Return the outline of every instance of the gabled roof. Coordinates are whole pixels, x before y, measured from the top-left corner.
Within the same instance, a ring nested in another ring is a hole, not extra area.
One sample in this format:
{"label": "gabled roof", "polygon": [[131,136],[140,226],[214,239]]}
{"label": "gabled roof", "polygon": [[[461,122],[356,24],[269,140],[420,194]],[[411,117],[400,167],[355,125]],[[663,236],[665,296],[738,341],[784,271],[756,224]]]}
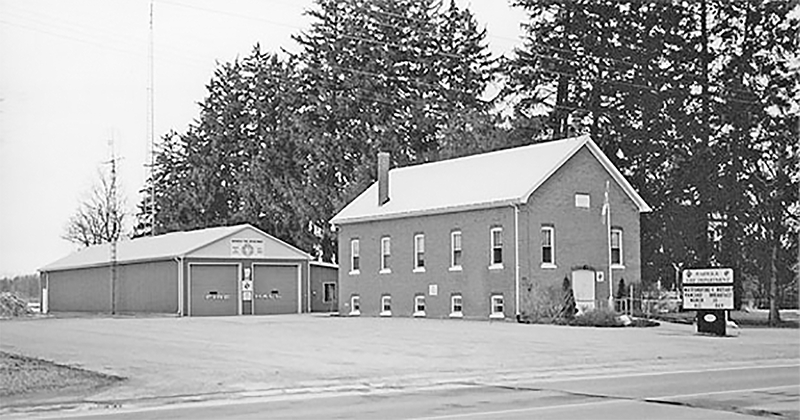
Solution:
{"label": "gabled roof", "polygon": [[[125,240],[117,242],[117,263],[124,263],[150,261],[169,259],[185,256],[218,241],[246,230],[251,229],[273,240],[297,254],[299,258],[311,259],[306,253],[248,224],[209,228],[190,231],[175,232],[149,237],[144,237],[131,240]],[[111,244],[107,243],[84,248],[39,269],[40,272],[46,272],[77,268],[85,268],[110,264]]]}
{"label": "gabled roof", "polygon": [[389,172],[390,185],[389,192],[390,202],[378,207],[378,187],[376,182],[343,209],[331,220],[331,224],[342,224],[402,217],[486,208],[526,203],[533,192],[584,146],[590,151],[635,204],[641,212],[650,212],[650,208],[594,142],[587,135],[436,162],[394,169]]}

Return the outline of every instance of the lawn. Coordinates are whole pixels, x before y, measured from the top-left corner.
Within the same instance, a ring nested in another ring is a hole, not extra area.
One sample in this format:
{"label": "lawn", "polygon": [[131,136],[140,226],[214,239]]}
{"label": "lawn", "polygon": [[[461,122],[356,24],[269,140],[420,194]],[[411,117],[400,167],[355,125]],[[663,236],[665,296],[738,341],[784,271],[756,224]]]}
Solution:
{"label": "lawn", "polygon": [[[730,319],[736,323],[739,327],[769,327],[769,316],[768,311],[759,310],[753,311],[740,311],[730,311]],[[692,324],[695,319],[695,311],[684,311],[682,312],[659,314],[653,318],[669,322]],[[798,320],[797,311],[781,311],[781,323],[776,327],[781,328],[800,328],[800,323]]]}

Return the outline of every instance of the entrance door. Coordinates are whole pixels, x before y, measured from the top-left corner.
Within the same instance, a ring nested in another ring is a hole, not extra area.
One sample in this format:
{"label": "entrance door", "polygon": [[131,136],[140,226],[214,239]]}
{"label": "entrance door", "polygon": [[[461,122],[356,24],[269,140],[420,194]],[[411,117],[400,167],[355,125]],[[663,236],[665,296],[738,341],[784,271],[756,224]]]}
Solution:
{"label": "entrance door", "polygon": [[595,308],[595,271],[583,270],[572,271],[572,286],[577,307],[581,313]]}

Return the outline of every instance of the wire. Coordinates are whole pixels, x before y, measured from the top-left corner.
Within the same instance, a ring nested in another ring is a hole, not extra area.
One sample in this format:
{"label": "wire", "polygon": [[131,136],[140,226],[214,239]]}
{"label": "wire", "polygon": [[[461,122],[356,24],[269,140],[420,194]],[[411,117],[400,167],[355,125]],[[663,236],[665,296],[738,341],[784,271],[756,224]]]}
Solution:
{"label": "wire", "polygon": [[[11,14],[6,15],[33,23],[33,25],[5,20],[0,21],[8,25],[53,36],[62,39],[66,39],[92,45],[104,49],[139,56],[144,54],[139,45],[136,38],[123,36],[97,28],[83,27],[67,22],[66,26],[58,22],[63,21],[48,15],[26,16],[17,13],[21,12],[36,15],[36,13],[26,10],[13,10]],[[190,62],[194,64],[207,64],[209,63],[180,50],[173,50],[163,55],[165,60],[173,62]],[[115,43],[111,45],[95,41],[95,39],[111,40]],[[36,25],[48,26],[46,30]],[[141,40],[141,47],[144,48],[145,42]],[[87,32],[94,29],[95,33]]]}
{"label": "wire", "polygon": [[253,16],[234,13],[220,10],[184,4],[166,0],[157,0],[157,3],[161,3],[184,8],[225,15],[242,19],[258,21],[267,23],[278,26],[303,30],[305,28],[276,21],[260,18]]}

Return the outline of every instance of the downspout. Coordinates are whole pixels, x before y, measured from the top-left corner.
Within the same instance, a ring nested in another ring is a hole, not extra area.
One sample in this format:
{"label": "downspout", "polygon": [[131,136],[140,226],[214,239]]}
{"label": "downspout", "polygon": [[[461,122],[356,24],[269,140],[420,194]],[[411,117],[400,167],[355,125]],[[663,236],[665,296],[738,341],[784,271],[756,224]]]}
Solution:
{"label": "downspout", "polygon": [[42,276],[40,276],[40,295],[40,313],[45,314],[49,313],[49,272],[42,272]]}
{"label": "downspout", "polygon": [[516,318],[519,322],[520,312],[520,273],[519,250],[519,204],[513,204],[514,212],[515,247],[515,312]]}
{"label": "downspout", "polygon": [[183,263],[183,257],[181,256],[179,257],[175,257],[174,259],[178,265],[178,315],[179,317],[183,316],[184,310],[184,289],[183,280],[184,276]]}

